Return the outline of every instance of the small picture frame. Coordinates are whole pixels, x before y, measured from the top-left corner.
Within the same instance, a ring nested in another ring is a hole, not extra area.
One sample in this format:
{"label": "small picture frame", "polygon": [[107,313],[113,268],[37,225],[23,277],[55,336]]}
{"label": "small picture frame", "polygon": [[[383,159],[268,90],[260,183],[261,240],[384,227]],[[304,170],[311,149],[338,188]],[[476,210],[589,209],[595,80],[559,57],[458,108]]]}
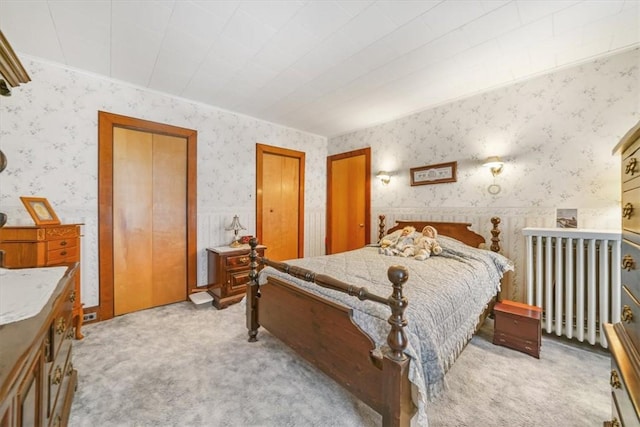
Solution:
{"label": "small picture frame", "polygon": [[456,171],[457,167],[457,161],[431,165],[413,168],[410,168],[411,186],[435,184],[454,182],[457,181]]}
{"label": "small picture frame", "polygon": [[60,221],[46,198],[21,196],[20,198],[36,225],[59,225]]}

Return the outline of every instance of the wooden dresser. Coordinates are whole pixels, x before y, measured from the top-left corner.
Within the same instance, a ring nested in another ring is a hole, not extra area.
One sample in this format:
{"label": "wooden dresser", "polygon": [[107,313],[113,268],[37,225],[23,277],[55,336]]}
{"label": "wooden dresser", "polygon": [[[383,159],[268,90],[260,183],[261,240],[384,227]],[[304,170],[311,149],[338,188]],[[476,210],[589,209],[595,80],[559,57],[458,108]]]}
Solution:
{"label": "wooden dresser", "polygon": [[622,209],[622,249],[621,278],[621,315],[620,322],[603,325],[611,354],[611,370],[610,377],[612,408],[612,420],[604,422],[604,426],[640,426],[640,307],[638,303],[640,298],[640,127],[640,122],[629,131],[615,148],[613,153],[621,155]]}
{"label": "wooden dresser", "polygon": [[[77,373],[72,364],[72,346],[74,335],[72,323],[73,309],[75,298],[75,286],[74,277],[77,272],[77,262],[56,276],[57,284],[52,283],[53,291],[40,311],[32,317],[2,325],[0,331],[0,427],[37,427],[41,426],[60,427],[67,425],[77,381]],[[2,280],[12,280],[4,276]]]}
{"label": "wooden dresser", "polygon": [[[0,250],[4,251],[4,267],[11,268],[41,267],[58,265],[68,263],[80,263],[80,224],[66,224],[64,225],[15,226],[7,226],[0,228]],[[83,321],[83,310],[81,300],[81,294],[80,271],[75,274],[74,284],[75,288],[75,298],[73,310],[73,322],[75,326],[75,339],[83,339],[81,329]]]}
{"label": "wooden dresser", "polygon": [[[226,246],[207,248],[208,256],[208,271],[209,293],[214,297],[213,304],[216,308],[221,309],[238,302],[244,298],[246,291],[246,286],[249,281],[250,260],[249,256],[250,248],[247,244],[236,248]],[[258,255],[263,258],[266,247],[259,245],[257,248]]]}

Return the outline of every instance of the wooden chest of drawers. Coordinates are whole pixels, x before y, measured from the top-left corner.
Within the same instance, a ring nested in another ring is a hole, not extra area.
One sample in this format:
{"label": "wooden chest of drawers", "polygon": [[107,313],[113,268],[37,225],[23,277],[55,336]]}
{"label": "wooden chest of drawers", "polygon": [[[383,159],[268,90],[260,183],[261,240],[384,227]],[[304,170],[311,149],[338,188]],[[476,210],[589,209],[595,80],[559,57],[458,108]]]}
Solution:
{"label": "wooden chest of drawers", "polygon": [[[80,262],[80,224],[66,224],[64,225],[15,226],[7,226],[0,228],[0,250],[4,251],[4,268],[18,268],[41,267]],[[81,328],[83,319],[83,311],[81,301],[81,294],[80,271],[77,271],[74,277],[73,314],[73,323],[75,327],[75,335],[78,340],[82,338]]]}
{"label": "wooden chest of drawers", "polygon": [[620,321],[612,324],[604,324],[603,329],[608,342],[611,355],[611,375],[610,379],[612,408],[612,419],[603,424],[614,426],[640,426],[640,306],[638,302],[640,298],[640,219],[640,121],[622,139],[614,149],[614,154],[621,154],[621,173],[622,195],[621,201],[622,220],[622,261],[620,266],[621,294]]}
{"label": "wooden chest of drawers", "polygon": [[541,309],[538,307],[511,301],[504,300],[496,304],[494,308],[494,334],[493,343],[515,349],[521,351],[539,359],[541,343]]}
{"label": "wooden chest of drawers", "polygon": [[[246,286],[249,280],[250,249],[248,245],[242,247],[234,248],[227,246],[216,247],[207,249],[208,255],[208,273],[209,293],[214,297],[213,304],[216,308],[221,309],[225,308],[231,304],[239,302],[245,296]],[[257,249],[259,257],[264,256],[265,246],[259,245]]]}
{"label": "wooden chest of drawers", "polygon": [[67,426],[69,416],[77,382],[77,373],[72,364],[72,349],[74,333],[72,324],[74,301],[74,275],[77,271],[77,263],[69,267],[40,312],[32,317],[2,325],[0,329],[0,395],[0,427],[14,427]]}

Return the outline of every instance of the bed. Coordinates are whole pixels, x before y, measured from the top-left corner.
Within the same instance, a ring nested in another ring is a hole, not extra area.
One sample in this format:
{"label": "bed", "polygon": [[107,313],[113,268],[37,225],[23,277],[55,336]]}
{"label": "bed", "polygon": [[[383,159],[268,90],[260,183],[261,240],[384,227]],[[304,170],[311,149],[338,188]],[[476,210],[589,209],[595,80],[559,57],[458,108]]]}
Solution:
{"label": "bed", "polygon": [[427,224],[435,227],[439,232],[438,240],[443,249],[442,254],[420,261],[415,259],[380,254],[377,245],[337,254],[278,262],[259,257],[256,250],[257,240],[251,239],[250,283],[247,287],[246,313],[249,341],[256,341],[259,327],[263,327],[324,372],[380,414],[385,426],[409,426],[413,421],[420,425],[427,425],[426,408],[428,400],[437,397],[445,388],[445,374],[491,310],[497,298],[503,273],[513,268],[510,261],[499,254],[499,218],[493,218],[491,251],[476,248],[484,245],[486,239],[471,230],[468,223],[400,221],[385,233],[389,234],[410,225],[421,231]]}

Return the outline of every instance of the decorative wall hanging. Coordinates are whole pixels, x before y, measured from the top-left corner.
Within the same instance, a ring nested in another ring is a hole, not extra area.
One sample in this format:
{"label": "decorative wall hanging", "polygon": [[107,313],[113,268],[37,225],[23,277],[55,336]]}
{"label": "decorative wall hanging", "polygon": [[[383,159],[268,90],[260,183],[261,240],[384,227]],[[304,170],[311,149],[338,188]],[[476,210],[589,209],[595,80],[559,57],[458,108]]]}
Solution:
{"label": "decorative wall hanging", "polygon": [[447,163],[443,163],[413,168],[410,168],[411,186],[443,183],[456,182],[457,180],[456,174],[457,162],[451,162]]}

